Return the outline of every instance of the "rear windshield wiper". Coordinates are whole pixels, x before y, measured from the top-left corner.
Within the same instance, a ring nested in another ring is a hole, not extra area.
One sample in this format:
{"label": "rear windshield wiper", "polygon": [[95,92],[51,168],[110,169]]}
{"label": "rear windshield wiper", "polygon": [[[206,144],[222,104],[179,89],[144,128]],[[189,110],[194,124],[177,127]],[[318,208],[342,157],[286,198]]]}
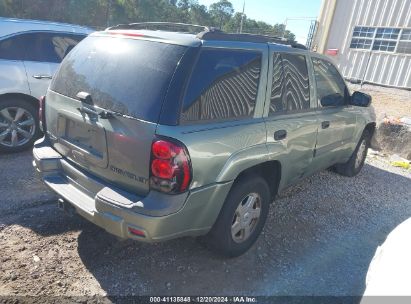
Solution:
{"label": "rear windshield wiper", "polygon": [[99,112],[84,106],[80,106],[82,107],[77,108],[78,111],[85,114],[98,116],[102,119],[110,119],[115,117],[116,116],[122,116],[124,115],[108,110],[103,110]]}
{"label": "rear windshield wiper", "polygon": [[[121,114],[108,110],[103,109],[102,111],[98,112],[82,105],[82,106],[78,108],[79,111],[86,114],[99,116],[102,119],[110,119],[114,117],[115,116],[122,116]],[[91,95],[87,92],[80,92],[75,96],[83,103],[92,106],[94,105]]]}

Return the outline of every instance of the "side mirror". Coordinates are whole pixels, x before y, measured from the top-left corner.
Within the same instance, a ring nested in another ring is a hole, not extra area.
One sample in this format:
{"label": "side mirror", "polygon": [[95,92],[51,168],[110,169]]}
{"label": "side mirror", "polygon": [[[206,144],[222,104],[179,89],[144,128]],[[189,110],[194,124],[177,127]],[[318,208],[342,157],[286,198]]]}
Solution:
{"label": "side mirror", "polygon": [[365,107],[366,107],[370,106],[372,99],[372,98],[370,95],[357,91],[356,92],[355,91],[351,97],[351,101],[350,104],[354,106]]}

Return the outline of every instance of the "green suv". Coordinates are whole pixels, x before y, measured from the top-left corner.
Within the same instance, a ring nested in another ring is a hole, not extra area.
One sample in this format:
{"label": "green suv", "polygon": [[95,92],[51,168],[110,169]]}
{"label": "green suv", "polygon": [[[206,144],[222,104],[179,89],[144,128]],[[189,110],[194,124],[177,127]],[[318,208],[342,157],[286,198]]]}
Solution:
{"label": "green suv", "polygon": [[332,167],[336,172],[348,176],[355,176],[362,168],[375,126],[370,96],[357,92],[351,95],[340,73],[327,58],[277,38],[243,34],[228,34],[205,27],[199,34],[191,33],[198,28],[191,26],[177,32],[166,30],[150,29],[150,24],[118,25],[91,35],[82,41],[63,61],[48,90],[46,97],[41,99],[40,118],[46,137],[36,142],[33,152],[36,167],[47,185],[60,196],[59,205],[68,211],[75,211],[115,236],[147,242],[163,241],[184,236],[201,236],[209,247],[226,256],[240,256],[254,244],[264,226],[270,205],[279,191],[320,170]]}

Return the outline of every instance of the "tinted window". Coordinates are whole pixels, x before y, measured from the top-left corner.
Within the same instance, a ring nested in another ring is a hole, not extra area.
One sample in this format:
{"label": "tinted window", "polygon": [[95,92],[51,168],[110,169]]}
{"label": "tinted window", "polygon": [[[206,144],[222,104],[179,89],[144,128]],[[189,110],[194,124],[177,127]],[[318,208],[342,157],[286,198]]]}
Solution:
{"label": "tinted window", "polygon": [[0,58],[14,60],[23,60],[41,62],[61,63],[62,59],[86,36],[80,35],[47,33],[27,33],[11,37],[0,42]]}
{"label": "tinted window", "polygon": [[28,34],[22,35],[24,38],[26,46],[30,51],[27,54],[27,60],[30,61],[47,62],[56,63],[60,63],[63,59],[85,36],[73,35],[65,34],[43,33],[34,33],[32,34]]}
{"label": "tinted window", "polygon": [[184,121],[211,120],[217,120],[234,119],[244,117],[252,117],[256,103],[261,67],[261,53],[257,52],[249,51],[214,49],[207,49],[202,51],[192,74],[184,101],[181,118]]}
{"label": "tinted window", "polygon": [[411,54],[411,40],[409,41],[400,41],[398,45],[397,51],[398,53]]}
{"label": "tinted window", "polygon": [[397,40],[401,29],[397,28],[378,28],[377,31],[376,38],[390,39]]}
{"label": "tinted window", "polygon": [[186,49],[185,47],[161,43],[130,39],[92,36],[87,38],[82,42],[64,59],[60,68],[51,85],[51,89],[63,95],[73,98],[80,92],[88,92],[91,96],[94,104],[102,108],[112,110],[116,112],[149,121],[157,122],[161,107],[171,79],[178,63]]}
{"label": "tinted window", "polygon": [[372,38],[374,37],[375,29],[376,28],[370,27],[365,27],[357,26],[354,28],[353,37],[363,37]]}
{"label": "tinted window", "polygon": [[272,87],[271,94],[270,111],[270,115],[277,112],[286,111],[287,107],[283,94],[284,72],[282,60],[280,53],[275,53],[273,59],[273,68]]}
{"label": "tinted window", "polygon": [[25,58],[25,47],[24,42],[20,36],[13,36],[13,37],[5,39],[0,41],[0,59],[13,60],[24,60]]}
{"label": "tinted window", "polygon": [[284,86],[285,102],[288,111],[310,109],[310,91],[308,71],[306,60],[305,56],[301,55],[289,54],[285,53],[281,55],[284,69],[284,79],[285,83]]}
{"label": "tinted window", "polygon": [[381,51],[394,52],[397,44],[397,41],[378,40],[375,40],[374,44],[372,49],[374,50]]}
{"label": "tinted window", "polygon": [[372,44],[373,39],[361,39],[353,38],[350,45],[350,48],[361,49],[370,49]]}
{"label": "tinted window", "polygon": [[311,59],[313,62],[316,82],[317,90],[317,96],[320,103],[324,106],[336,106],[345,104],[345,99],[348,93],[345,83],[343,79],[340,75],[337,69],[328,61],[316,58]]}

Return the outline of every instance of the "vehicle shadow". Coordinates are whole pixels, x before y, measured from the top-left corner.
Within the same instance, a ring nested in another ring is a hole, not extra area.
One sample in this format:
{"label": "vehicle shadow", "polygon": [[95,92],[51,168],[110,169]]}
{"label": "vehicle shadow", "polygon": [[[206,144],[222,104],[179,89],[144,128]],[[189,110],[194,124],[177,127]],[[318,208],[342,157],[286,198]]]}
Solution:
{"label": "vehicle shadow", "polygon": [[329,172],[322,172],[287,190],[272,206],[264,233],[253,248],[243,256],[233,259],[224,259],[209,252],[193,239],[187,238],[156,244],[144,244],[131,241],[118,242],[96,228],[81,232],[78,241],[78,250],[83,263],[94,276],[108,295],[252,295],[305,295],[360,296],[364,293],[367,270],[377,248],[395,227],[411,216],[409,179],[366,164],[362,173],[355,178],[345,178]]}
{"label": "vehicle shadow", "polygon": [[345,178],[328,171],[321,172],[286,190],[272,205],[264,232],[249,252],[235,259],[225,259],[210,252],[193,238],[185,238],[157,244],[147,244],[131,241],[120,241],[96,226],[77,216],[69,218],[53,204],[25,210],[20,213],[9,216],[5,221],[6,225],[18,225],[31,230],[41,237],[51,237],[78,231],[75,257],[98,282],[109,297],[128,295],[273,295],[361,296],[365,289],[365,281],[369,265],[378,246],[382,244],[389,233],[399,224],[411,217],[410,190],[410,178],[389,172],[367,164],[356,178]]}

